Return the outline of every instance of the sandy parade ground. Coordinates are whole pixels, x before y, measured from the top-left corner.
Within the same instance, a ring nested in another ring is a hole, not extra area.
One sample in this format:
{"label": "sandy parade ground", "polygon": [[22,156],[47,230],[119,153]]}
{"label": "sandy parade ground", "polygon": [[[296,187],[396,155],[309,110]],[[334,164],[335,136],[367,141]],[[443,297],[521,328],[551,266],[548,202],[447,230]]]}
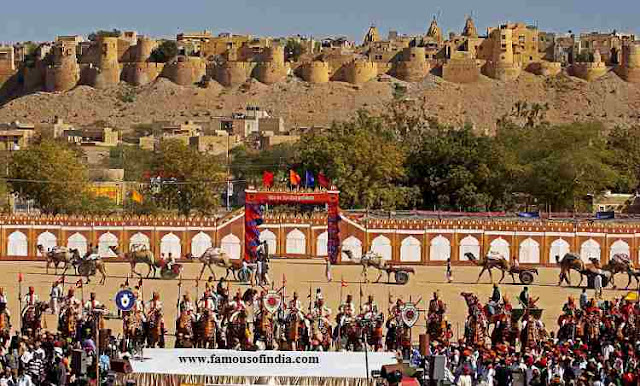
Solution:
{"label": "sandy parade ground", "polygon": [[[411,276],[408,285],[386,284],[386,273],[380,283],[362,284],[363,304],[368,294],[373,294],[380,309],[387,311],[389,295],[395,300],[399,295],[405,302],[411,298],[414,302],[420,300],[419,309],[426,308],[433,292],[438,290],[447,305],[447,317],[452,323],[455,338],[462,335],[467,308],[460,294],[463,290],[477,293],[482,302],[486,302],[492,290],[488,275],[483,277],[480,284],[475,283],[480,267],[453,267],[453,283],[446,283],[444,266],[415,266],[416,274]],[[350,265],[333,266],[333,281],[329,283],[325,277],[325,266],[323,260],[284,260],[273,259],[270,268],[270,277],[279,288],[285,275],[287,300],[296,290],[305,310],[308,305],[308,297],[310,289],[314,295],[317,288],[321,288],[326,302],[335,314],[338,308],[341,289],[344,297],[351,293],[357,307],[359,303],[361,266]],[[13,328],[19,326],[18,275],[21,271],[25,278],[22,284],[22,295],[26,294],[29,286],[34,286],[39,299],[48,301],[52,282],[57,279],[52,270],[46,275],[44,262],[12,262],[2,261],[0,265],[0,285],[8,296]],[[532,298],[540,297],[538,307],[544,309],[543,320],[547,328],[556,329],[556,321],[568,296],[572,295],[578,300],[581,288],[557,287],[559,268],[541,268],[530,290]],[[113,298],[129,272],[129,265],[124,263],[107,263],[108,278],[105,285],[99,285],[99,278],[93,278],[91,283],[75,290],[79,299],[83,292],[85,301],[89,299],[89,292],[96,292],[98,300],[107,306],[112,313],[117,312]],[[143,288],[145,301],[150,300],[153,291],[158,291],[165,308],[165,322],[172,335],[176,313],[179,280],[144,279]],[[202,264],[189,262],[184,264],[182,292],[189,291],[193,299],[204,291],[208,270],[196,289],[196,279]],[[511,284],[511,280],[508,276],[500,287],[503,294],[508,296],[515,308],[519,308],[517,297],[524,286]],[[412,332],[416,343],[419,335],[425,331],[425,320],[422,314],[420,320]],[[45,316],[45,327],[50,330],[57,329],[57,318],[50,314]],[[625,295],[627,291],[608,288],[604,293],[604,299]],[[105,326],[114,330],[116,335],[121,332],[121,320],[108,320]],[[79,277],[67,275],[65,282],[65,295],[68,288],[74,287]],[[239,289],[243,291],[248,287],[232,280],[230,284],[231,294]],[[627,276],[618,275],[618,284],[626,285]],[[167,336],[168,348],[173,346],[173,336]],[[369,279],[374,280],[376,276],[374,269],[370,269]],[[572,284],[577,284],[578,276],[572,272]],[[139,265],[137,270],[146,273],[146,267]],[[137,279],[130,279],[131,286],[137,284]],[[220,268],[216,268],[216,274],[225,274]],[[348,284],[345,288],[341,286],[341,278]],[[499,280],[499,273],[494,272],[495,281]],[[589,297],[593,295],[593,290],[588,290]]]}

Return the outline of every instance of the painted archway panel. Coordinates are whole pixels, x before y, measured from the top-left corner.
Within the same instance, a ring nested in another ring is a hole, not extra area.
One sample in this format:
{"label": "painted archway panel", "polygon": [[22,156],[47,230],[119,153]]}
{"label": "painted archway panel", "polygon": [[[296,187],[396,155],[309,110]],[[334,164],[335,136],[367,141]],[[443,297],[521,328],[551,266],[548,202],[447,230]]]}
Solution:
{"label": "painted archway panel", "polygon": [[131,251],[145,248],[149,251],[151,248],[150,241],[149,237],[145,234],[141,232],[137,232],[129,238],[129,250]]}
{"label": "painted archway panel", "polygon": [[526,264],[540,264],[540,245],[537,241],[532,238],[527,238],[520,243],[518,258],[518,262]]}
{"label": "painted archway panel", "polygon": [[614,255],[618,254],[619,255],[625,255],[631,258],[631,249],[629,245],[626,241],[621,240],[617,240],[611,244],[609,258],[611,259]]}
{"label": "painted archway panel", "polygon": [[7,255],[9,256],[24,257],[28,256],[28,240],[26,235],[22,232],[16,230],[9,235],[7,239]]}
{"label": "painted archway panel", "polygon": [[162,257],[164,255],[165,259],[171,257],[175,259],[180,259],[182,250],[181,245],[181,239],[176,235],[172,233],[168,233],[161,238],[160,243],[160,253]]}
{"label": "painted archway panel", "polygon": [[260,233],[259,240],[262,242],[266,241],[269,255],[275,255],[278,253],[277,246],[277,237],[275,233],[268,229],[264,229],[260,231]]}
{"label": "painted archway panel", "polygon": [[468,235],[460,240],[459,251],[459,261],[470,261],[466,256],[467,252],[473,254],[476,258],[480,258],[481,254],[481,246],[479,241],[475,236]]}
{"label": "painted archway panel", "polygon": [[570,244],[565,240],[561,238],[555,240],[551,243],[550,250],[549,261],[553,262],[557,264],[566,254],[570,252]]}
{"label": "painted archway panel", "polygon": [[379,235],[372,241],[371,250],[376,253],[380,255],[385,260],[392,260],[392,249],[391,240],[387,237],[383,235]]}
{"label": "painted archway panel", "polygon": [[67,247],[70,249],[77,249],[81,257],[82,256],[86,255],[88,247],[88,242],[86,237],[80,233],[77,232],[68,237]]}
{"label": "painted archway panel", "polygon": [[490,245],[489,254],[495,254],[499,255],[503,257],[507,260],[510,260],[510,246],[509,242],[501,237],[499,237],[491,241]]}
{"label": "painted archway panel", "polygon": [[197,258],[203,255],[205,251],[209,248],[213,246],[212,238],[207,234],[203,232],[200,232],[193,236],[191,243],[191,255]]}
{"label": "painted archway panel", "polygon": [[451,256],[451,245],[450,240],[440,234],[432,239],[430,243],[429,260],[432,261],[447,261]]}
{"label": "painted archway panel", "polygon": [[221,238],[221,247],[230,258],[235,259],[241,259],[241,248],[240,239],[236,236],[231,233]]}
{"label": "painted archway panel", "polygon": [[[40,234],[39,234],[37,238],[36,245],[41,245],[45,253],[57,246],[57,238],[52,232],[46,231]],[[37,252],[37,256],[42,256],[38,250]]]}
{"label": "painted archway panel", "polygon": [[351,261],[348,256],[343,251],[350,250],[355,260],[359,260],[362,256],[363,252],[362,241],[354,236],[351,236],[342,241],[342,261]]}
{"label": "painted archway panel", "polygon": [[592,239],[588,239],[581,244],[580,254],[581,258],[585,263],[589,263],[591,258],[599,260],[601,259],[601,249],[600,245],[596,240]]}
{"label": "painted archway panel", "polygon": [[316,256],[319,257],[323,257],[328,255],[328,233],[327,231],[320,233],[317,239],[316,246]]}
{"label": "painted archway panel", "polygon": [[420,262],[422,259],[422,249],[420,241],[416,238],[412,236],[408,236],[402,240],[400,248],[400,261],[405,262]]}
{"label": "painted archway panel", "polygon": [[298,229],[294,229],[288,233],[286,237],[286,244],[285,253],[288,255],[306,255],[306,237],[304,233]]}
{"label": "painted archway panel", "polygon": [[108,247],[114,246],[118,246],[119,243],[118,238],[114,233],[106,232],[99,236],[98,241],[98,252],[99,256],[104,257],[117,257],[116,254]]}

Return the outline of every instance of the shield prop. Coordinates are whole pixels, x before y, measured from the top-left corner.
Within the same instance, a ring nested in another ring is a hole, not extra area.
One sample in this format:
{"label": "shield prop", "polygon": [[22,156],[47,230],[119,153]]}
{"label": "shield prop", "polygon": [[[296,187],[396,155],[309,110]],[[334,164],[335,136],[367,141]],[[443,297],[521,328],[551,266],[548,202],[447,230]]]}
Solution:
{"label": "shield prop", "polygon": [[122,311],[130,311],[134,307],[136,299],[132,291],[128,290],[121,290],[116,294],[115,301],[117,307]]}
{"label": "shield prop", "polygon": [[414,326],[417,322],[419,317],[419,311],[413,303],[406,303],[402,310],[401,315],[403,323],[410,328]]}
{"label": "shield prop", "polygon": [[282,301],[282,297],[277,291],[270,290],[263,298],[264,305],[267,311],[271,313],[276,312],[280,308]]}

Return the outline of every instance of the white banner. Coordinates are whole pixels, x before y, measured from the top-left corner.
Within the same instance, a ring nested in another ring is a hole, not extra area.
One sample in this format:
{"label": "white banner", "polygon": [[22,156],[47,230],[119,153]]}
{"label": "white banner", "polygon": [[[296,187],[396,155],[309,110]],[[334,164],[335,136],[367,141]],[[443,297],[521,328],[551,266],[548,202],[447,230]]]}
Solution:
{"label": "white banner", "polygon": [[366,378],[367,361],[369,371],[380,370],[383,365],[397,364],[395,353],[383,352],[370,352],[365,356],[365,352],[328,352],[258,351],[254,352],[248,351],[193,349],[144,349],[142,359],[134,359],[130,361],[134,373],[149,373],[179,375],[242,376],[316,377],[347,378]]}

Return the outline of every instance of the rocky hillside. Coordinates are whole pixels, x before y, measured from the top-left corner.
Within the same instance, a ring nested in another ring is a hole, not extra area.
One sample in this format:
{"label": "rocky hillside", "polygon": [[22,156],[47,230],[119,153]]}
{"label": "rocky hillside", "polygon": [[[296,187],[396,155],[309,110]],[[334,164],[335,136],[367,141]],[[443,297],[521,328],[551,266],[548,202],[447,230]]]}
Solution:
{"label": "rocky hillside", "polygon": [[[309,84],[291,77],[286,82],[268,86],[253,80],[235,89],[225,89],[214,81],[206,88],[178,86],[165,79],[160,79],[151,84],[135,88],[122,84],[111,89],[101,90],[80,86],[69,92],[56,94],[38,93],[4,102],[0,109],[0,123],[16,120],[34,123],[52,122],[55,115],[75,124],[88,124],[98,120],[104,120],[114,127],[126,130],[135,124],[161,120],[183,121],[188,119],[206,120],[208,116],[229,114],[248,105],[257,105],[277,116],[284,117],[287,128],[329,125],[332,121],[346,119],[361,107],[379,113],[398,95],[393,82],[372,81],[360,86],[337,82],[322,84]],[[517,101],[548,103],[550,108],[546,118],[553,122],[571,122],[577,120],[600,120],[610,127],[620,124],[640,124],[640,84],[628,84],[612,72],[592,83],[561,74],[553,79],[523,73],[516,82],[504,83],[484,77],[477,83],[466,85],[453,84],[436,77],[430,77],[419,83],[407,84],[402,96],[420,104],[443,122],[458,124],[469,122],[484,130],[492,130],[498,118],[509,112]]]}

